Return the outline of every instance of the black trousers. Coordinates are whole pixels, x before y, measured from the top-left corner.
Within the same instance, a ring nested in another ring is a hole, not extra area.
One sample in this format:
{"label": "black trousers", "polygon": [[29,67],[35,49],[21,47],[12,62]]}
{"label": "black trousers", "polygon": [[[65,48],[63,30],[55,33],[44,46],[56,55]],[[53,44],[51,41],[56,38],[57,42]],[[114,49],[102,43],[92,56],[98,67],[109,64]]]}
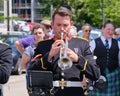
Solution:
{"label": "black trousers", "polygon": [[54,94],[50,94],[50,89],[37,87],[33,87],[32,90],[32,92],[29,92],[28,90],[29,96],[54,96]]}
{"label": "black trousers", "polygon": [[53,90],[54,94],[50,94],[49,90],[51,89],[45,89],[37,88],[33,88],[32,93],[29,94],[29,96],[84,96],[84,93],[83,88],[79,87],[67,87],[63,89],[56,87],[58,88],[54,88],[54,92]]}
{"label": "black trousers", "polygon": [[54,96],[84,96],[84,93],[83,88],[79,87],[67,87],[63,89],[59,88],[55,88],[55,91]]}

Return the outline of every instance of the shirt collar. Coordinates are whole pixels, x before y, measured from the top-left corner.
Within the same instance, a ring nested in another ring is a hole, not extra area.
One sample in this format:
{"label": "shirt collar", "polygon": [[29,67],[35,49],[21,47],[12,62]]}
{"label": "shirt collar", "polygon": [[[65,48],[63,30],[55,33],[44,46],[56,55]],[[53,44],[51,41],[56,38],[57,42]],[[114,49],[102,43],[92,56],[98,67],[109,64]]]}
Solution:
{"label": "shirt collar", "polygon": [[[53,40],[55,41],[61,39],[59,38],[55,35],[54,34]],[[71,40],[72,37],[69,33],[68,38],[68,40]]]}
{"label": "shirt collar", "polygon": [[[101,36],[102,43],[103,42],[105,42],[106,38],[103,36]],[[108,39],[107,38],[108,42],[111,42],[112,38]]]}

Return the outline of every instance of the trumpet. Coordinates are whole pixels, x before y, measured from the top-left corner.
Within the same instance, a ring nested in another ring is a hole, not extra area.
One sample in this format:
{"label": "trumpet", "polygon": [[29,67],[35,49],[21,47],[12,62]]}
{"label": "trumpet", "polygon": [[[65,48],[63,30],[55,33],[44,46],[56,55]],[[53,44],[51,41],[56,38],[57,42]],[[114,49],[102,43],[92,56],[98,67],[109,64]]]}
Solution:
{"label": "trumpet", "polygon": [[[73,63],[72,62],[68,56],[67,55],[68,42],[68,38],[66,36],[65,41],[62,45],[61,43],[60,56],[60,57],[58,61],[58,66],[62,69],[60,70],[65,70],[71,68]],[[63,31],[61,34],[61,40],[63,40]]]}

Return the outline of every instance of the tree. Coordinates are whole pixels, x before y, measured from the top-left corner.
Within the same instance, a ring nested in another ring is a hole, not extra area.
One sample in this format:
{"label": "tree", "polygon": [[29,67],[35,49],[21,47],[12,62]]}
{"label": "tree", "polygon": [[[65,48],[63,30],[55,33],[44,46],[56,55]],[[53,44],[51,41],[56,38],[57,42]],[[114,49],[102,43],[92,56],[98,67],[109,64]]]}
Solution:
{"label": "tree", "polygon": [[[0,9],[3,9],[4,5],[3,7],[3,0],[0,0],[1,4],[0,2]],[[2,13],[0,13],[0,21],[4,19],[4,14]]]}
{"label": "tree", "polygon": [[[115,22],[117,28],[118,27],[120,26],[120,18],[119,20],[120,16],[120,9],[119,4],[120,6],[120,0],[44,0],[43,1],[42,3],[45,4],[46,8],[43,10],[42,11],[45,15],[45,17],[50,17],[50,5],[53,5],[55,9],[56,8],[61,5],[67,5],[72,7],[73,17],[73,22],[74,20],[75,24],[79,24],[81,25],[85,23],[88,23],[95,27],[100,27],[102,23],[103,19],[103,16],[102,16],[104,13],[104,19],[107,20],[111,20]],[[102,15],[102,11],[104,10],[104,12]],[[43,2],[47,1],[46,3]],[[104,2],[102,3],[101,1],[102,1]],[[100,5],[103,4],[103,6]]]}

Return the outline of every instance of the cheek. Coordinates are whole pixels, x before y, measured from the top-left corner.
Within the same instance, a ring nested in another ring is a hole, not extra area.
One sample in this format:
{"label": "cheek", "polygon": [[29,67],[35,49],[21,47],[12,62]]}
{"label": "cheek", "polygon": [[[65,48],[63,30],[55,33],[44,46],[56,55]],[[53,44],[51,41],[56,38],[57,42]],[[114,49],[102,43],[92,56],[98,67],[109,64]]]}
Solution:
{"label": "cheek", "polygon": [[37,41],[39,39],[38,36],[35,36],[35,40]]}
{"label": "cheek", "polygon": [[39,38],[43,37],[42,33],[41,35],[38,35],[37,37],[39,40]]}
{"label": "cheek", "polygon": [[114,31],[111,31],[111,34],[114,34]]}
{"label": "cheek", "polygon": [[[68,32],[70,32],[70,27],[69,27],[65,30]],[[73,31],[74,31],[74,30],[73,29]]]}
{"label": "cheek", "polygon": [[108,31],[107,34],[109,35],[113,35],[114,33],[114,31]]}
{"label": "cheek", "polygon": [[89,35],[92,33],[88,32],[88,36]]}
{"label": "cheek", "polygon": [[42,37],[40,36],[36,36],[36,39],[40,39]]}
{"label": "cheek", "polygon": [[87,35],[87,33],[85,32],[82,33],[85,35]]}
{"label": "cheek", "polygon": [[57,30],[57,26],[55,24],[53,27],[54,31],[56,31]]}
{"label": "cheek", "polygon": [[43,37],[45,37],[45,34],[43,34]]}

